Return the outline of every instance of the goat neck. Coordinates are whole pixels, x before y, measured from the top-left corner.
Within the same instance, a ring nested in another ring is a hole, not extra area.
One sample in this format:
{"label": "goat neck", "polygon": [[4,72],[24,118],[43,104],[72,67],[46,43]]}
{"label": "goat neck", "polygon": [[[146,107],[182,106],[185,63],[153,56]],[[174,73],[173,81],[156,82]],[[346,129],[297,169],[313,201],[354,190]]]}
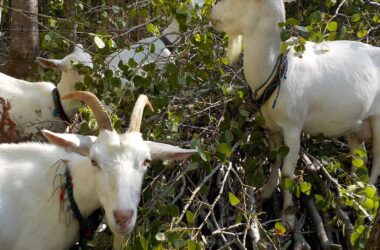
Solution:
{"label": "goat neck", "polygon": [[83,164],[75,164],[71,166],[70,171],[72,178],[74,198],[78,206],[83,217],[86,218],[90,215],[97,209],[101,207],[101,205],[97,195],[94,194],[95,187],[94,183],[92,166],[90,160],[86,158],[86,162]]}
{"label": "goat neck", "polygon": [[276,64],[278,58],[281,52],[280,47],[281,43],[280,36],[281,29],[278,27],[278,23],[285,21],[285,12],[283,4],[277,3],[276,7],[268,7],[267,13],[262,15],[261,19],[251,20],[250,22],[246,22],[245,27],[243,27],[244,45],[245,50],[244,55],[244,68],[249,70],[244,71],[245,76],[252,89],[256,90],[267,80]]}
{"label": "goat neck", "polygon": [[169,26],[162,31],[163,36],[164,36],[173,44],[175,44],[178,40],[180,36],[179,25],[178,21],[175,18],[169,25]]}
{"label": "goat neck", "polygon": [[[79,73],[75,70],[74,70],[68,69],[70,70],[66,70],[62,71],[61,81],[57,84],[57,88],[61,97],[75,91],[75,83],[81,81],[79,82],[83,82],[84,78],[83,76],[79,75]],[[62,105],[66,115],[69,117],[72,117],[77,113],[78,109],[81,105],[79,101],[75,100],[62,100]]]}

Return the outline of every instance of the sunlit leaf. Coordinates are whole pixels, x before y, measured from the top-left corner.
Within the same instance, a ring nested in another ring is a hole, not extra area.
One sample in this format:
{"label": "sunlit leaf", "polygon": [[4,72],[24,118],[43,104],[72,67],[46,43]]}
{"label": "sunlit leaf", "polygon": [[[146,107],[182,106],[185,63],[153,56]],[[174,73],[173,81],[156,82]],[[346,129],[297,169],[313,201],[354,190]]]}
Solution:
{"label": "sunlit leaf", "polygon": [[284,225],[280,222],[279,221],[275,223],[275,230],[276,234],[280,236],[286,233],[286,229]]}
{"label": "sunlit leaf", "polygon": [[240,203],[240,201],[233,193],[229,192],[229,196],[228,194],[230,203],[232,206],[235,206]]}

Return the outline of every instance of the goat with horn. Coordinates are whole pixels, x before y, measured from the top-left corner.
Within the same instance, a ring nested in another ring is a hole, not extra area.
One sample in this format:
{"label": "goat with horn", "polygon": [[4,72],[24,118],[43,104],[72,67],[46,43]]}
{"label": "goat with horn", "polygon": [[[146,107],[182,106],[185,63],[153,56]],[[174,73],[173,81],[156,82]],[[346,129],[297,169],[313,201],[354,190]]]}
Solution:
{"label": "goat with horn", "polygon": [[196,152],[192,149],[188,150],[166,144],[144,141],[139,131],[144,107],[151,104],[145,95],[141,95],[135,105],[128,131],[123,134],[118,134],[113,130],[110,118],[98,99],[92,93],[77,91],[63,97],[64,100],[74,99],[83,101],[92,109],[99,126],[99,137],[73,134],[61,134],[43,130],[44,135],[52,144],[37,143],[5,144],[0,144],[0,244],[2,249],[69,249],[79,238],[81,243],[88,232],[88,218],[95,210],[104,207],[106,220],[112,232],[119,237],[132,231],[135,225],[137,216],[137,209],[140,198],[143,176],[151,160],[158,159],[177,159],[184,158]]}

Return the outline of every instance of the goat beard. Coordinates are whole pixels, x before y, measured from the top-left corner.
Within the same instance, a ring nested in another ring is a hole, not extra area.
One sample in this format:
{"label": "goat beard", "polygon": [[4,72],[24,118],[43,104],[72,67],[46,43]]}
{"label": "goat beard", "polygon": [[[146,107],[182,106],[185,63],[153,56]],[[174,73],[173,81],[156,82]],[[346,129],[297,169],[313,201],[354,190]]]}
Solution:
{"label": "goat beard", "polygon": [[235,64],[239,58],[240,53],[242,48],[242,35],[230,35],[229,33],[228,38],[229,36],[228,45],[227,56],[228,60],[228,64],[231,65]]}

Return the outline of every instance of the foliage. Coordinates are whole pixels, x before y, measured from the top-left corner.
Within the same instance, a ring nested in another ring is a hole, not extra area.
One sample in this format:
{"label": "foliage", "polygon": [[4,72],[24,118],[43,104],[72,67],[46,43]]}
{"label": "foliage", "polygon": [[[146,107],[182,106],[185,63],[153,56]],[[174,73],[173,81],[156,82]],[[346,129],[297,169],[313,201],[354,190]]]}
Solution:
{"label": "foliage", "polygon": [[[286,155],[289,149],[282,146],[278,152],[269,152],[267,132],[259,126],[265,122],[261,116],[254,116],[241,65],[232,68],[226,65],[225,50],[227,39],[223,34],[217,34],[209,27],[207,16],[214,1],[206,0],[203,8],[198,12],[194,10],[188,12],[190,0],[160,0],[129,2],[124,6],[109,5],[107,0],[76,1],[76,15],[64,21],[62,1],[52,0],[47,14],[51,16],[40,34],[42,50],[51,52],[51,57],[61,57],[69,51],[74,43],[81,43],[92,53],[95,63],[93,70],[77,65],[85,76],[85,82],[77,84],[77,88],[90,90],[98,95],[112,110],[114,126],[119,132],[125,130],[132,105],[140,93],[148,94],[156,112],[146,111],[142,132],[146,139],[190,146],[198,149],[198,154],[186,162],[152,164],[145,178],[137,226],[133,233],[128,238],[125,249],[216,249],[229,245],[232,249],[254,246],[252,228],[258,224],[260,234],[259,247],[284,246],[291,236],[284,225],[278,221],[281,201],[280,193],[276,193],[270,202],[262,204],[254,199],[254,191],[263,186],[268,175],[270,164]],[[298,216],[305,214],[306,203],[310,199],[316,204],[337,243],[346,247],[350,244],[356,249],[364,248],[371,226],[370,218],[374,218],[380,202],[375,187],[367,185],[368,171],[372,158],[362,151],[349,152],[345,139],[329,139],[304,135],[303,149],[294,180],[285,180],[284,186],[295,194]],[[353,0],[337,0],[313,1],[300,0],[286,5],[288,16],[282,36],[283,41],[294,35],[298,39],[291,45],[284,43],[284,47],[293,45],[301,54],[306,40],[320,42],[339,39],[357,40],[379,46],[380,8],[376,2]],[[170,17],[176,17],[184,33],[175,47],[172,56],[161,70],[155,64],[139,65],[133,60],[122,66],[120,74],[134,82],[125,87],[121,85],[120,77],[107,70],[104,61],[105,57],[120,48],[127,48],[142,38],[154,35],[158,36],[170,21]],[[88,109],[83,108],[80,113],[81,118],[74,129],[84,134],[96,134],[95,122]],[[111,246],[111,239],[102,231],[94,241],[95,249],[103,249]],[[321,243],[312,235],[305,233],[304,237],[313,248]],[[50,72],[41,72],[41,78],[57,82],[58,76]],[[302,231],[315,232],[312,222],[307,216],[308,223],[301,225]],[[348,223],[339,211],[350,214]],[[309,157],[318,170],[310,168]],[[352,232],[344,231],[351,226],[355,228]],[[355,171],[350,172],[351,164],[355,166]],[[136,73],[142,68],[145,74]]]}

